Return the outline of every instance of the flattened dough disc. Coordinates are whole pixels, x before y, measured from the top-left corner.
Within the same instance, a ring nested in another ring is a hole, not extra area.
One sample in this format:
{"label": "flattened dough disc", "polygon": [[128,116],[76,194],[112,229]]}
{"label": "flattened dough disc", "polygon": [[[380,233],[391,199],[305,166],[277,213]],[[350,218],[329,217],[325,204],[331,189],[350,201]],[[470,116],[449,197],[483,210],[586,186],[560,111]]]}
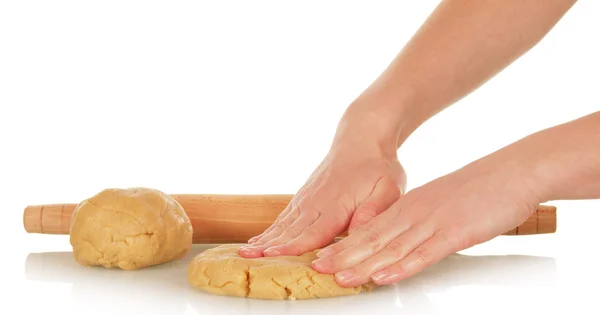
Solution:
{"label": "flattened dough disc", "polygon": [[243,245],[232,245],[228,244],[209,249],[199,254],[193,258],[188,267],[188,280],[192,286],[213,294],[262,299],[282,300],[287,299],[308,299],[352,295],[371,290],[377,285],[370,283],[356,287],[348,288],[338,285],[333,275],[319,273],[311,268],[311,262],[316,259],[317,250],[299,256],[267,257],[247,259],[239,256],[236,251]]}

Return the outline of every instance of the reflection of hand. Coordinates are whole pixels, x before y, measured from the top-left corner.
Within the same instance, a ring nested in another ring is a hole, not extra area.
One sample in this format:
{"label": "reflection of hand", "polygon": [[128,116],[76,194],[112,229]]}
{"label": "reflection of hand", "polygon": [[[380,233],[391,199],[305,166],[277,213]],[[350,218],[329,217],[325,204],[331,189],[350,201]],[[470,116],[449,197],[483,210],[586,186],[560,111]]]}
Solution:
{"label": "reflection of hand", "polygon": [[539,202],[536,195],[529,188],[521,173],[503,157],[491,155],[455,172],[408,192],[386,211],[353,232],[346,238],[320,251],[318,256],[322,258],[314,262],[314,268],[318,271],[326,273],[336,273],[336,278],[339,284],[345,286],[355,286],[372,280],[376,283],[382,285],[393,283],[408,277],[439,261],[450,254],[488,240],[517,226],[526,220],[536,209]]}
{"label": "reflection of hand", "polygon": [[404,188],[406,179],[404,171],[394,154],[384,154],[355,147],[350,151],[333,149],[318,167],[273,224],[260,235],[250,239],[250,244],[239,251],[240,255],[248,258],[264,256],[287,255],[298,255],[330,244],[334,238],[347,230],[352,231],[355,227],[364,223],[386,209],[399,198]]}

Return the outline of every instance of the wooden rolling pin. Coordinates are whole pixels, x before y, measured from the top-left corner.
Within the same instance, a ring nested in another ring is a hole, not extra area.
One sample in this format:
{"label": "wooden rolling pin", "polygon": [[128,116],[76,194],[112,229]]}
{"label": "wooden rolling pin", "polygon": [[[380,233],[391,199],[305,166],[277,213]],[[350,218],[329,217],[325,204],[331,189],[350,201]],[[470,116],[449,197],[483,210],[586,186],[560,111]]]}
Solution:
{"label": "wooden rolling pin", "polygon": [[[251,237],[262,233],[277,217],[285,208],[294,195],[235,195],[181,194],[179,195],[172,195],[182,206],[190,218],[193,228],[193,244],[245,243]],[[70,231],[70,226],[72,214],[78,204],[51,204],[47,205],[34,205],[26,207],[24,211],[23,222],[25,230],[29,233],[69,235]],[[515,229],[503,233],[503,235],[525,235],[554,233],[556,229],[556,206],[539,205],[535,213]]]}

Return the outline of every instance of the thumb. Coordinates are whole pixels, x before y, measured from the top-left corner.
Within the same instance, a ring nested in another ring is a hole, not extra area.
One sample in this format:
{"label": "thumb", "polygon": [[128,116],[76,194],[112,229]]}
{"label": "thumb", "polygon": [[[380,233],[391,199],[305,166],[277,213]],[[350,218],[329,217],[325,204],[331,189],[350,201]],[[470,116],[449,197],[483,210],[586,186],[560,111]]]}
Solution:
{"label": "thumb", "polygon": [[370,195],[359,206],[354,213],[350,222],[348,229],[348,233],[352,233],[353,230],[372,219],[389,208],[394,203],[399,199],[402,193],[401,188],[392,178],[385,176],[378,181]]}

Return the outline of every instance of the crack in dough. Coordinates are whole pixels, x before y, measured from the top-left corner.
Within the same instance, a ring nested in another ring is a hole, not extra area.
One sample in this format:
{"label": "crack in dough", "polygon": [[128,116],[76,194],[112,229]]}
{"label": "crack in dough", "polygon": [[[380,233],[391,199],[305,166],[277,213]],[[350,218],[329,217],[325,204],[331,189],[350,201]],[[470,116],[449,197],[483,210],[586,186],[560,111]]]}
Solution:
{"label": "crack in dough", "polygon": [[299,256],[267,257],[248,259],[240,257],[236,251],[243,245],[227,244],[209,249],[199,254],[191,260],[188,266],[188,280],[191,286],[211,294],[235,296],[248,298],[286,300],[323,298],[339,296],[353,295],[372,290],[377,286],[373,283],[355,287],[343,287],[337,284],[333,275],[317,273],[311,266],[312,261],[317,259],[316,254],[317,250]]}
{"label": "crack in dough", "polygon": [[249,270],[247,267],[244,271],[245,277],[245,287],[246,291],[245,296],[252,294],[251,291],[250,287]]}

